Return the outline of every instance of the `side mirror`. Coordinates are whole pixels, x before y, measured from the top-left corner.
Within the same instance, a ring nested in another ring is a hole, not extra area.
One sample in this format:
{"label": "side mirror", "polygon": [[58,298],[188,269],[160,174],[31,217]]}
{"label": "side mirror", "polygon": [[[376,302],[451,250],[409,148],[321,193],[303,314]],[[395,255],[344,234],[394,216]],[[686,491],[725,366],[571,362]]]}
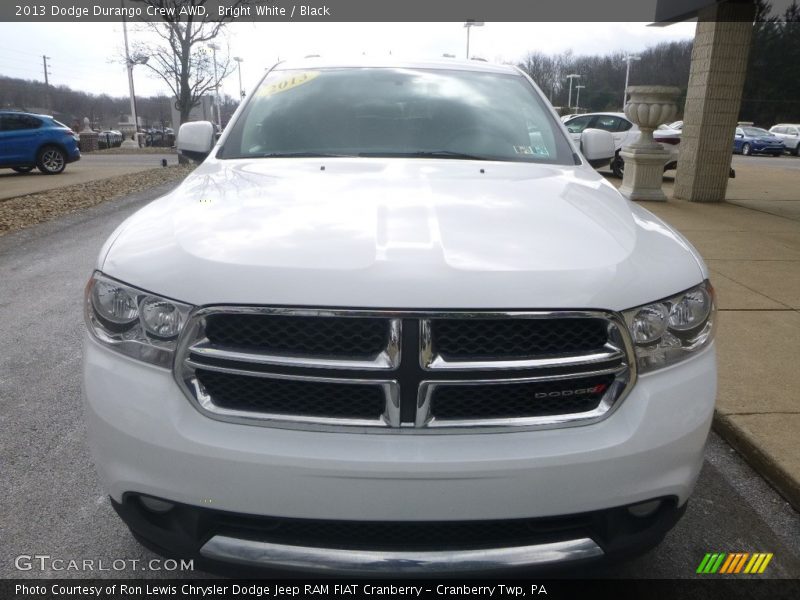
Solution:
{"label": "side mirror", "polygon": [[736,133],[735,136],[737,138],[743,138],[744,136],[744,135],[740,133]]}
{"label": "side mirror", "polygon": [[615,155],[616,149],[614,138],[610,132],[602,130],[589,128],[583,131],[581,135],[580,145],[582,154],[593,167],[603,166],[604,164],[608,164]]}
{"label": "side mirror", "polygon": [[213,125],[207,121],[194,122],[184,123],[179,130],[176,145],[178,153],[194,161],[201,162],[206,158],[213,148],[216,142],[216,138]]}

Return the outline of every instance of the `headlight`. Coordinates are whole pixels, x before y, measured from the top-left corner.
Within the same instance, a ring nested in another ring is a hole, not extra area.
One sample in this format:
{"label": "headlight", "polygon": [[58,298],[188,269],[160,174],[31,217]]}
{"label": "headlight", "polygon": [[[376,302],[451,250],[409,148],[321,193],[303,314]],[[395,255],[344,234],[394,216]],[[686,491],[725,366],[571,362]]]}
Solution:
{"label": "headlight", "polygon": [[138,317],[138,308],[135,294],[132,294],[126,287],[110,282],[101,280],[94,283],[91,296],[91,303],[98,317],[107,323],[122,328],[134,322]]}
{"label": "headlight", "polygon": [[104,345],[130,357],[163,367],[170,368],[177,338],[186,322],[192,306],[148,293],[109,278],[95,271],[86,288],[85,318],[88,329],[95,339]]}
{"label": "headlight", "polygon": [[630,331],[636,355],[639,372],[644,373],[671,365],[684,359],[706,347],[713,339],[716,311],[713,286],[707,281],[699,286],[664,300],[625,311],[624,317]]}

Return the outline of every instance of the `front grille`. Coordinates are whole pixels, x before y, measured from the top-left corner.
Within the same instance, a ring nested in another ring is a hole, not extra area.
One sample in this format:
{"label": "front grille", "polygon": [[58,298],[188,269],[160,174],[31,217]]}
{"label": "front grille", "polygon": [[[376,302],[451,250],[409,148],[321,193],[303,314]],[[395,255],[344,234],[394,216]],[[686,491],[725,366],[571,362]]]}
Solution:
{"label": "front grille", "polygon": [[289,316],[266,314],[222,314],[209,315],[206,326],[206,334],[211,344],[227,347],[254,349],[270,354],[283,353],[311,356],[354,357],[373,357],[386,348],[389,332],[389,320],[384,318],[325,318],[302,316]]}
{"label": "front grille", "polygon": [[419,433],[435,433],[447,429],[507,431],[511,428],[559,427],[569,423],[590,423],[603,418],[623,398],[635,380],[635,365],[625,324],[617,314],[597,311],[525,312],[415,312],[298,308],[221,307],[202,308],[191,315],[177,348],[174,376],[186,395],[201,412],[216,419],[289,428],[333,430],[360,427],[372,432],[410,430]]}
{"label": "front grille", "polygon": [[608,340],[608,325],[605,320],[588,318],[553,318],[549,319],[437,319],[431,320],[432,344],[435,352],[449,360],[497,358],[529,358],[547,355],[592,352],[602,349]]}
{"label": "front grille", "polygon": [[587,412],[597,409],[606,391],[614,381],[613,374],[592,378],[506,384],[454,385],[444,384],[437,386],[432,396],[430,414],[435,419],[480,419],[521,418],[569,414]]}
{"label": "front grille", "polygon": [[248,376],[197,369],[196,377],[207,393],[214,398],[214,403],[224,409],[273,414],[343,418],[379,419],[384,411],[385,400],[383,390],[375,385],[332,384],[313,381],[276,379]]}

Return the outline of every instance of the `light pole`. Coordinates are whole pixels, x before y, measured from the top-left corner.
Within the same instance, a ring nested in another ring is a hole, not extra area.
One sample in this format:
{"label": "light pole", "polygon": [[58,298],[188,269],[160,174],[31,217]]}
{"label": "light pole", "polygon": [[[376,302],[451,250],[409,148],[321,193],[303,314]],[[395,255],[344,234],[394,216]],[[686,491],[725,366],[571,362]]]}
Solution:
{"label": "light pole", "polygon": [[580,99],[579,101],[580,94],[580,90],[586,87],[585,85],[576,85],[576,92],[577,90],[576,99],[576,111],[580,111]]}
{"label": "light pole", "polygon": [[130,57],[127,30],[127,22],[125,17],[124,4],[124,0],[121,0],[121,6],[123,9],[123,30],[125,50],[126,64],[128,75],[130,98],[131,114],[133,122],[134,132],[132,140],[133,144],[128,144],[129,147],[134,144],[138,148],[138,119],[136,107],[134,86],[133,79],[133,67],[137,64],[145,64],[149,58],[145,56],[139,55],[133,59]]}
{"label": "light pole", "polygon": [[467,31],[466,44],[466,59],[469,60],[470,35],[470,29],[473,27],[482,27],[486,24],[483,22],[478,22],[474,20],[469,19],[464,23],[464,27]]}
{"label": "light pole", "polygon": [[579,74],[571,74],[567,75],[567,79],[569,79],[569,90],[568,105],[568,109],[572,107],[572,87],[573,79],[577,78],[581,78]]}
{"label": "light pole", "polygon": [[243,99],[246,95],[242,85],[242,78],[241,63],[245,60],[240,57],[233,57],[233,60],[237,62],[238,64],[239,85],[240,91],[240,97]]}
{"label": "light pole", "polygon": [[623,110],[626,103],[630,69],[630,65],[631,61],[640,60],[640,56],[634,55],[626,54],[625,58],[626,64],[626,71],[625,86],[623,94]]}
{"label": "light pole", "polygon": [[222,129],[221,120],[221,116],[219,94],[219,82],[217,72],[217,68],[216,51],[220,49],[218,45],[214,43],[211,43],[207,45],[212,51],[213,56],[214,74],[215,103],[217,115],[217,124],[220,130]]}

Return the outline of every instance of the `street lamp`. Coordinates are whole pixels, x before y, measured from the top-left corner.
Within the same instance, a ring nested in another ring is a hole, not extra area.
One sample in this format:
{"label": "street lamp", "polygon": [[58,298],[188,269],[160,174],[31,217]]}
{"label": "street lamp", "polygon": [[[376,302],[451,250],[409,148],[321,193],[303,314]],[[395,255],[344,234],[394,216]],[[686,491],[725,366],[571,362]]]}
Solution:
{"label": "street lamp", "polygon": [[214,75],[215,104],[217,115],[217,124],[220,130],[222,129],[219,93],[219,82],[217,72],[217,67],[216,52],[220,49],[218,45],[214,43],[209,43],[208,48],[212,50],[213,55]]}
{"label": "street lamp", "polygon": [[585,85],[575,85],[577,93],[576,98],[576,111],[580,111],[580,102],[579,98],[580,96],[580,90],[586,87]]}
{"label": "street lamp", "polygon": [[627,97],[627,90],[628,86],[630,69],[630,65],[631,61],[640,60],[641,56],[626,54],[625,58],[626,64],[626,71],[625,86],[623,94],[623,110],[626,103]]}
{"label": "street lamp", "polygon": [[245,60],[240,57],[233,57],[233,60],[237,62],[238,64],[239,85],[241,98],[243,99],[246,95],[242,85],[242,80],[241,63]]}
{"label": "street lamp", "polygon": [[464,23],[464,27],[467,31],[466,46],[466,59],[469,60],[470,33],[470,29],[473,27],[482,27],[486,24],[483,22],[478,22],[474,20],[469,19]]}
{"label": "street lamp", "polygon": [[580,78],[580,74],[570,74],[566,76],[569,81],[569,89],[568,108],[572,107],[571,99],[572,101],[572,87],[573,79]]}

